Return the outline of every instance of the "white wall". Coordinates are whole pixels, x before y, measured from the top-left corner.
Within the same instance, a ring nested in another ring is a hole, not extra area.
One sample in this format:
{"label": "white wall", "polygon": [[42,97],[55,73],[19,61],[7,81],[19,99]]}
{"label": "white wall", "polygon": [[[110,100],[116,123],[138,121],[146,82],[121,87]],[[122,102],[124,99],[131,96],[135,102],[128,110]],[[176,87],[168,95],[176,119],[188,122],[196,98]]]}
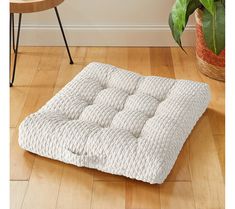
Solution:
{"label": "white wall", "polygon": [[[170,46],[175,44],[171,36],[171,33],[168,26],[168,16],[174,0],[65,0],[65,2],[58,7],[64,28],[70,45],[91,46]],[[22,22],[21,45],[63,45],[63,41],[59,30],[57,20],[53,9],[41,12],[28,14],[23,14]],[[186,30],[183,39],[184,45],[194,45],[194,22],[192,17],[190,25]]]}

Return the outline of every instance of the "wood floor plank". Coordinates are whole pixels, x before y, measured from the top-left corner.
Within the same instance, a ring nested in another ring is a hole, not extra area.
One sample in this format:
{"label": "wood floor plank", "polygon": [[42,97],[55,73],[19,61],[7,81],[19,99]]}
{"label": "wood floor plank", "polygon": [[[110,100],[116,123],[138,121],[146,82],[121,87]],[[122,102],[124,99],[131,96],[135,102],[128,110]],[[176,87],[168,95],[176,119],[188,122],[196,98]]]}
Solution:
{"label": "wood floor plank", "polygon": [[206,111],[206,115],[207,114],[211,125],[212,131],[214,135],[225,135],[225,103],[224,106],[218,106],[213,103],[209,106],[207,113]]}
{"label": "wood floor plank", "polygon": [[26,100],[29,89],[30,88],[24,87],[20,87],[22,88],[16,87],[10,89],[10,127],[16,127],[19,121],[20,116]]}
{"label": "wood floor plank", "polygon": [[177,208],[184,209],[195,209],[195,205],[193,195],[192,187],[191,182],[166,182],[160,186],[160,193],[161,205],[161,209],[173,209]]}
{"label": "wood floor plank", "polygon": [[19,147],[18,140],[18,129],[16,128],[12,132],[11,136],[12,135],[10,146],[10,179],[13,180],[29,180],[31,174],[35,156],[34,154],[24,151],[23,149]]}
{"label": "wood floor plank", "polygon": [[128,68],[128,48],[124,47],[108,47],[107,50],[106,63],[122,68],[124,68],[124,69]]}
{"label": "wood floor plank", "polygon": [[153,76],[159,76],[171,78],[175,78],[171,53],[171,49],[166,47],[159,47],[157,48],[150,48],[150,55],[151,71]]}
{"label": "wood floor plank", "polygon": [[56,87],[62,87],[64,86],[76,76],[85,66],[86,65],[79,64],[75,61],[77,61],[76,58],[74,59],[75,63],[72,65],[69,64],[67,58],[68,57],[64,57],[61,64],[58,74],[58,76],[56,82]]}
{"label": "wood floor plank", "polygon": [[220,164],[220,166],[222,173],[222,174],[225,179],[225,136],[223,135],[215,135],[213,136],[214,138],[215,144],[219,160]]}
{"label": "wood floor plank", "polygon": [[72,58],[78,58],[78,62],[84,64],[85,58],[87,54],[87,51],[88,47],[84,46],[80,46],[78,47],[73,47],[71,53],[72,51],[71,55],[72,53]]}
{"label": "wood floor plank", "polygon": [[[62,47],[43,47],[42,53],[41,55],[41,59],[38,65],[38,70],[35,75],[33,80],[32,83],[31,87],[34,87],[34,89],[31,88],[30,94],[32,95],[32,92],[44,89],[44,93],[45,92],[45,88],[48,88],[48,94],[44,96],[43,97],[47,99],[46,100],[45,102],[41,99],[42,102],[41,103],[42,105],[52,97],[53,95],[53,91],[51,91],[55,88],[56,80],[57,82],[58,73],[61,67],[62,59],[63,61],[63,56],[65,56],[65,49]],[[75,49],[71,47],[71,55]],[[41,93],[38,97],[43,98],[42,97]],[[67,58],[67,62],[69,62],[68,56]],[[36,107],[40,107],[41,105],[40,105]],[[38,88],[39,86],[39,89],[35,89]]]}
{"label": "wood floor plank", "polygon": [[[15,80],[14,84],[14,88],[10,88],[10,126],[12,127],[16,127],[19,121],[19,118],[25,102],[26,100],[29,89],[29,87],[34,77],[38,67],[41,58],[40,54],[40,50],[42,50],[42,48],[27,47],[21,47],[20,50],[20,56],[19,56],[16,68]],[[12,62],[13,64],[13,60],[12,58]]]}
{"label": "wood floor plank", "polygon": [[172,169],[166,180],[167,182],[178,181],[191,181],[191,177],[189,167],[189,141],[186,141],[175,163],[175,164]]}
{"label": "wood floor plank", "polygon": [[90,63],[91,62],[98,62],[105,63],[107,54],[107,47],[88,47],[87,50],[84,64],[86,65]]}
{"label": "wood floor plank", "polygon": [[124,181],[122,182],[126,181],[126,178],[122,176],[116,175],[111,174],[103,172],[96,170],[94,170],[93,173],[94,181],[116,181],[114,182],[119,181]]}
{"label": "wood floor plank", "polygon": [[45,87],[43,88],[50,87],[54,87],[55,84],[57,79],[58,71],[59,70],[53,71],[54,70],[50,71],[37,71],[35,75],[35,77],[33,81],[31,86],[34,87],[41,87],[39,88]]}
{"label": "wood floor plank", "polygon": [[91,169],[81,168],[69,165],[65,165],[64,168],[61,183],[60,189],[58,197],[57,205],[56,209],[90,209],[91,205],[92,190],[93,182],[93,173]]}
{"label": "wood floor plank", "polygon": [[217,209],[224,209],[224,182],[217,151],[215,145],[213,136],[208,117],[204,115],[199,121],[197,125],[194,129],[190,137],[190,167],[192,178],[192,183],[196,208],[199,209],[208,209],[212,208]]}
{"label": "wood floor plank", "polygon": [[12,141],[16,128],[14,128],[10,127],[10,141]]}
{"label": "wood floor plank", "polygon": [[111,209],[109,208],[116,209],[124,209],[125,207],[125,182],[111,182],[99,181],[95,181],[93,185],[93,190],[92,203],[91,208],[94,209]]}
{"label": "wood floor plank", "polygon": [[139,73],[143,75],[151,75],[150,55],[150,52],[149,48],[140,48],[134,47],[136,48],[128,48],[128,69],[135,72]]}
{"label": "wood floor plank", "polygon": [[207,77],[203,75],[201,75],[203,81],[209,84],[211,92],[211,102],[209,106],[209,111],[207,111],[207,112],[210,122],[213,134],[216,135],[224,135],[225,133],[225,87],[225,83],[223,82],[214,80]]}
{"label": "wood floor plank", "polygon": [[10,184],[10,209],[21,209],[22,204],[24,199],[28,184],[28,181],[11,181]]}
{"label": "wood floor plank", "polygon": [[[17,87],[25,87],[30,86],[31,83],[36,71],[38,70],[38,66],[42,58],[42,52],[44,48],[42,47],[20,47],[19,58],[18,56],[17,62],[15,76],[14,86]],[[11,61],[12,66],[13,68],[13,58]],[[13,51],[12,54],[13,56]],[[13,89],[15,88],[10,88]]]}
{"label": "wood floor plank", "polygon": [[202,82],[201,74],[197,69],[197,65],[195,61],[195,50],[192,48],[187,48],[185,49],[187,53],[187,54],[184,52],[179,48],[171,48],[172,59],[174,68],[175,78],[180,79],[188,79],[190,80]]}
{"label": "wood floor plank", "polygon": [[128,180],[126,183],[126,209],[159,209],[161,208],[160,203],[159,185],[151,185],[147,183],[135,181],[133,180]]}
{"label": "wood floor plank", "polygon": [[[18,122],[19,123],[28,115],[34,112],[40,108],[43,105],[53,96],[53,92],[57,78],[59,70],[59,67],[56,71],[52,70],[48,71],[42,71],[38,70],[35,74],[28,92],[24,107],[21,112],[21,115]],[[41,63],[39,63],[38,67],[41,67]]]}
{"label": "wood floor plank", "polygon": [[43,87],[31,87],[28,93],[27,98],[25,102],[24,106],[21,112],[21,114],[18,121],[18,126],[25,118],[25,117],[32,113],[36,111],[46,103],[53,95],[54,88],[52,87],[45,88]]}
{"label": "wood floor plank", "polygon": [[45,158],[37,157],[35,160],[27,191],[23,202],[22,209],[55,209],[59,190],[61,179],[63,167],[62,163],[51,160]]}
{"label": "wood floor plank", "polygon": [[63,47],[43,47],[43,50],[41,50],[41,59],[38,68],[39,71],[58,71],[59,67],[60,67],[61,61],[64,55],[64,53],[67,53],[65,48]]}
{"label": "wood floor plank", "polygon": [[85,47],[76,47],[74,51],[74,53],[72,53],[73,57],[74,64],[71,65],[69,62],[67,53],[66,55],[65,53],[64,56],[61,62],[60,68],[58,70],[58,74],[53,94],[55,94],[63,87],[75,77],[86,65],[85,59],[87,52],[87,48]]}

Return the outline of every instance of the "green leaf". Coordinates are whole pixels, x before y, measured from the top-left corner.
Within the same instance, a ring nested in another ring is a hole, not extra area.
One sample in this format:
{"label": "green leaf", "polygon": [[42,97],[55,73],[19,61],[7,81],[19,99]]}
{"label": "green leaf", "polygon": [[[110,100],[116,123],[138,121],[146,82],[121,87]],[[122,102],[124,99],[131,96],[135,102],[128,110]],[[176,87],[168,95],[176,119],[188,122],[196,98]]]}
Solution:
{"label": "green leaf", "polygon": [[225,0],[221,0],[221,2],[225,8]]}
{"label": "green leaf", "polygon": [[222,3],[220,2],[214,2],[215,6],[214,15],[213,15],[209,12],[206,10],[204,10],[203,15],[203,31],[206,43],[208,48],[218,55],[225,47],[225,9]]}
{"label": "green leaf", "polygon": [[186,13],[188,5],[190,0],[177,0],[174,5],[172,9],[171,15],[173,20],[174,20],[174,24],[175,26],[178,30],[182,30],[182,28],[184,28],[186,24]]}
{"label": "green leaf", "polygon": [[214,0],[200,0],[200,1],[205,8],[213,15],[214,13],[215,8],[214,4],[215,4]]}
{"label": "green leaf", "polygon": [[169,21],[168,19],[169,24],[173,37],[180,47],[183,49],[182,47],[181,40],[181,36],[185,28],[188,21],[189,16],[194,12],[196,8],[197,8],[201,5],[199,1],[200,0],[176,0],[175,4],[174,4],[171,12],[169,16]]}
{"label": "green leaf", "polygon": [[178,44],[182,49],[181,39],[180,38],[183,31],[181,28],[179,31],[175,24],[173,17],[172,19],[172,14],[170,14],[169,19],[169,25],[171,29],[172,35],[174,39]]}
{"label": "green leaf", "polygon": [[186,16],[188,18],[196,9],[201,7],[201,4],[199,0],[191,0],[188,5]]}
{"label": "green leaf", "polygon": [[218,1],[222,3],[225,8],[225,0],[214,0],[215,2],[219,2]]}

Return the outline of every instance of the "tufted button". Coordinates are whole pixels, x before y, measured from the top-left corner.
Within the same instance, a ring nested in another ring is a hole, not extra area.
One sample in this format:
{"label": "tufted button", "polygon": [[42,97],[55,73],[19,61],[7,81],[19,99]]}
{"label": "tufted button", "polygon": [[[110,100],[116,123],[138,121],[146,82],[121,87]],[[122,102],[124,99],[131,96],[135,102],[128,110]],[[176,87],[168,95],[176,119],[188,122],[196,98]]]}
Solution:
{"label": "tufted button", "polygon": [[117,111],[118,112],[122,112],[124,110],[125,106],[123,108]]}
{"label": "tufted button", "polygon": [[137,140],[140,136],[140,132],[139,134],[135,134],[135,136],[133,133],[133,135]]}
{"label": "tufted button", "polygon": [[105,85],[101,85],[101,87],[103,90],[107,89],[107,86]]}
{"label": "tufted button", "polygon": [[155,115],[155,114],[148,116],[149,119],[153,118]]}
{"label": "tufted button", "polygon": [[159,98],[161,99],[157,98],[157,101],[160,103],[164,101],[165,101],[166,98]]}

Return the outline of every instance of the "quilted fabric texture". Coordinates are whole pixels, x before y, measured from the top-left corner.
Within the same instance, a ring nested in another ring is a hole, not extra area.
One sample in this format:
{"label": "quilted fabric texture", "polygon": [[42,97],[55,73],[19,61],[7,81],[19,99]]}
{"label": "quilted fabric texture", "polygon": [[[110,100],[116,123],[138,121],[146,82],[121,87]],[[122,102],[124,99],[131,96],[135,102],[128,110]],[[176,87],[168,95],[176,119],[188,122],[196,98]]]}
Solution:
{"label": "quilted fabric texture", "polygon": [[170,172],[186,139],[199,118],[206,109],[210,98],[209,88],[207,84],[184,80],[177,80],[151,76],[142,76],[136,73],[126,71],[110,65],[98,63],[91,63],[38,111],[28,116],[21,124],[19,130],[19,143],[22,148],[37,154],[79,166],[94,168],[109,173],[121,175],[151,183],[162,183]]}

